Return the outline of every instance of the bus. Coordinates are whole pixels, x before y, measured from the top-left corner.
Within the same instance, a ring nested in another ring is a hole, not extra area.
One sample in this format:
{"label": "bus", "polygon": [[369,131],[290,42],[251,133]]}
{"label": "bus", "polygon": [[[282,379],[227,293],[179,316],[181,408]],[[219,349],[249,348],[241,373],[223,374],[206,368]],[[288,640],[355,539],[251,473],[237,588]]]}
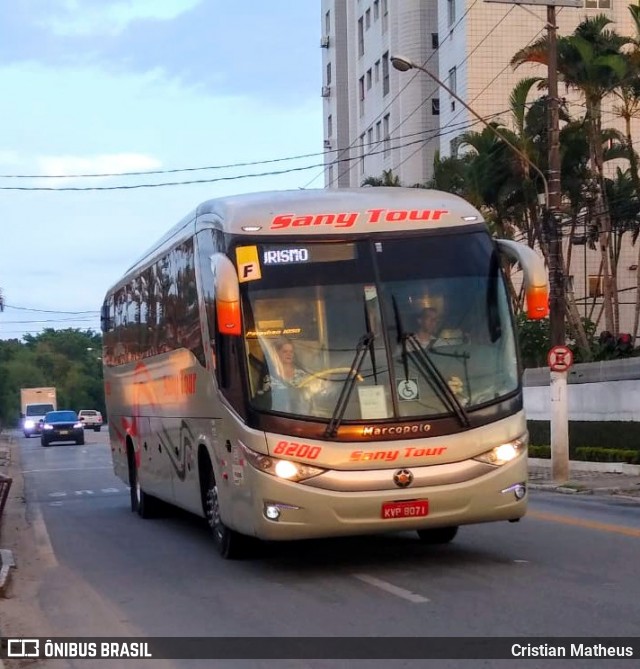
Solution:
{"label": "bus", "polygon": [[[451,542],[461,525],[494,521],[517,521],[525,514],[527,503],[527,430],[513,308],[505,268],[518,280],[531,319],[548,315],[548,283],[543,260],[525,244],[493,238],[479,211],[458,196],[428,189],[364,187],[352,189],[281,191],[222,197],[203,202],[159,239],[107,292],[101,310],[105,393],[114,473],[130,486],[131,510],[146,518],[155,514],[160,503],[169,503],[207,519],[218,552],[226,559],[248,554],[254,541],[307,539],[411,530],[425,543]],[[419,341],[417,318],[427,308],[438,316],[437,337],[427,346]],[[295,354],[295,378],[285,380],[280,348],[284,341]]]}

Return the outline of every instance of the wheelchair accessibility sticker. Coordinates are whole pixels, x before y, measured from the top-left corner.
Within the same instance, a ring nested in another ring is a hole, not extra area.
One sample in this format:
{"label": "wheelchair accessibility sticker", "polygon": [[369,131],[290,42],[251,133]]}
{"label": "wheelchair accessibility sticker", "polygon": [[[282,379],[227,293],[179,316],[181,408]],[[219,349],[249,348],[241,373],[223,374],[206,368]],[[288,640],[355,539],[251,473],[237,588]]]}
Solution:
{"label": "wheelchair accessibility sticker", "polygon": [[411,401],[419,399],[419,393],[417,379],[407,379],[399,381],[397,387],[399,399],[406,401]]}

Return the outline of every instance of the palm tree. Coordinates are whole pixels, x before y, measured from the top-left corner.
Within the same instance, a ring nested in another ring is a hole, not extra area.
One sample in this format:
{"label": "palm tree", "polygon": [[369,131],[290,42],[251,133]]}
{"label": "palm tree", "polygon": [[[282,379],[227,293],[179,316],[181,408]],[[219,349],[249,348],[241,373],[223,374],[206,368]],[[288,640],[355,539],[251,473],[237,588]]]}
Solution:
{"label": "palm tree", "polygon": [[[603,99],[617,87],[627,72],[627,62],[621,50],[631,40],[607,28],[612,22],[605,14],[583,20],[572,35],[558,38],[558,71],[568,88],[578,91],[584,99],[586,108],[585,121],[588,133],[591,167],[597,179],[596,212],[603,270],[605,326],[608,331],[617,332],[619,319],[615,276],[612,271],[611,221],[606,200],[602,135],[602,117],[601,108]],[[544,37],[516,53],[511,62],[514,68],[526,63],[539,63],[548,65],[548,36]]]}
{"label": "palm tree", "polygon": [[364,186],[371,186],[380,187],[384,186],[391,187],[399,187],[403,184],[401,184],[398,176],[393,174],[393,172],[390,168],[389,170],[383,170],[382,177],[368,177],[364,179],[361,185]]}

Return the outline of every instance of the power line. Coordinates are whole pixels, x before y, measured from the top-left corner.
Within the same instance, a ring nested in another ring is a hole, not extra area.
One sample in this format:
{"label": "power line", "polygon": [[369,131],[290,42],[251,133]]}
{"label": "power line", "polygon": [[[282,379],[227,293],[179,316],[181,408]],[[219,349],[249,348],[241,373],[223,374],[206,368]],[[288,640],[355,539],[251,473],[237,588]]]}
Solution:
{"label": "power line", "polygon": [[99,310],[79,311],[69,311],[47,310],[32,308],[25,307],[13,305],[5,304],[6,308],[24,311],[43,313],[70,315],[99,314]]}

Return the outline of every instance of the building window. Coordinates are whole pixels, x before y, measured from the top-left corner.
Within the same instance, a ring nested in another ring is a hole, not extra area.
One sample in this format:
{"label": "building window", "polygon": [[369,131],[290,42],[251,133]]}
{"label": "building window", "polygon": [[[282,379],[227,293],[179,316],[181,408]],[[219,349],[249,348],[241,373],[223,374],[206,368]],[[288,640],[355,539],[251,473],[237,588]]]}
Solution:
{"label": "building window", "polygon": [[378,83],[380,74],[380,60],[377,60],[374,67],[375,77],[375,82]]}
{"label": "building window", "polygon": [[604,295],[604,280],[603,276],[599,275],[588,275],[588,293],[589,297],[600,297]]}
{"label": "building window", "polygon": [[439,115],[440,113],[440,103],[439,98],[432,98],[431,103],[432,115]]}
{"label": "building window", "polygon": [[373,70],[369,69],[366,74],[366,86],[367,90],[371,89],[372,85],[372,71]]}
{"label": "building window", "polygon": [[364,175],[365,165],[365,134],[363,133],[360,137],[360,153],[361,171]]}
{"label": "building window", "polygon": [[382,66],[383,88],[383,96],[386,96],[389,92],[389,54],[387,51],[382,58]]}
{"label": "building window", "polygon": [[329,166],[328,175],[328,185],[332,187],[334,180],[334,170],[333,166]]}
{"label": "building window", "polygon": [[451,140],[450,141],[450,156],[454,158],[458,158],[459,148],[461,141],[460,137],[457,137]]}
{"label": "building window", "polygon": [[332,80],[332,70],[331,63],[329,62],[326,67],[326,84],[327,86],[331,84]]}
{"label": "building window", "polygon": [[370,28],[371,24],[371,10],[367,9],[365,13],[365,27],[367,31]]}
{"label": "building window", "polygon": [[363,19],[361,16],[358,21],[358,56],[361,57],[364,55],[364,30]]}
{"label": "building window", "polygon": [[585,0],[584,7],[590,9],[597,9],[595,8],[604,9],[611,9],[611,0]]}
{"label": "building window", "polygon": [[383,155],[385,158],[388,156],[390,149],[390,115],[388,114],[383,117],[383,136],[384,140],[383,151]]}
{"label": "building window", "polygon": [[453,94],[457,94],[457,69],[455,66],[449,70],[448,77],[448,86],[450,90],[451,90]]}
{"label": "building window", "polygon": [[325,15],[325,34],[329,35],[331,31],[330,28],[331,23],[330,18],[330,11],[327,11]]}
{"label": "building window", "polygon": [[455,24],[456,16],[455,0],[447,0],[447,7],[448,27],[452,29],[454,22]]}
{"label": "building window", "polygon": [[381,0],[382,4],[382,34],[386,33],[388,29],[388,0]]}
{"label": "building window", "polygon": [[381,121],[378,121],[376,124],[376,142],[380,142],[381,138],[381,125],[382,125]]}
{"label": "building window", "polygon": [[332,137],[333,124],[332,121],[332,115],[328,115],[327,120],[327,137]]}
{"label": "building window", "polygon": [[431,36],[431,41],[432,49],[437,49],[439,46],[439,38],[438,33],[432,33]]}
{"label": "building window", "polygon": [[365,89],[365,85],[364,76],[359,78],[359,112],[360,116],[364,116],[364,109]]}
{"label": "building window", "polygon": [[373,129],[372,127],[368,129],[367,134],[367,142],[368,146],[371,146],[373,142]]}
{"label": "building window", "polygon": [[373,7],[373,12],[374,20],[378,20],[379,16],[379,0],[374,0]]}

